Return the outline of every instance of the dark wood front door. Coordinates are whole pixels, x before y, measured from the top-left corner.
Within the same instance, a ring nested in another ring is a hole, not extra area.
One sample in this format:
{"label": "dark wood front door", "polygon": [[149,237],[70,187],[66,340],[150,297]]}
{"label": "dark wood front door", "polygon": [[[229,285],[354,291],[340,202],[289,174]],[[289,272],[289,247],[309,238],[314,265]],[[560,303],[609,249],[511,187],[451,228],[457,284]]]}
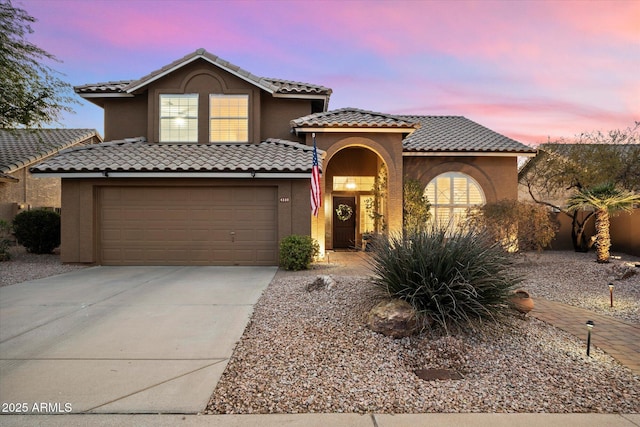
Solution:
{"label": "dark wood front door", "polygon": [[[356,210],[355,197],[333,197],[333,248],[336,249],[352,248],[355,244],[355,231],[357,210]],[[338,210],[341,204],[350,207],[351,215],[345,214],[348,210],[342,208],[342,215],[338,215]]]}

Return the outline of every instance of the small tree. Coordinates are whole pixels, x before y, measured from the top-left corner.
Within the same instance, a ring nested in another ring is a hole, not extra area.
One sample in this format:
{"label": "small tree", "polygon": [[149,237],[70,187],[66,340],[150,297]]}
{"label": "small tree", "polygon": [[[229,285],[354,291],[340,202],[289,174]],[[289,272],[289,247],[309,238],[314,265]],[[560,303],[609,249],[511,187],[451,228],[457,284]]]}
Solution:
{"label": "small tree", "polygon": [[424,189],[420,181],[413,179],[408,179],[404,181],[403,190],[403,216],[404,232],[410,234],[422,232],[427,230],[427,223],[431,216],[430,211],[430,202],[424,194]]}
{"label": "small tree", "polygon": [[609,263],[611,242],[610,235],[610,215],[616,212],[623,211],[631,211],[635,203],[640,203],[640,195],[632,192],[617,188],[612,183],[595,186],[590,189],[583,188],[577,191],[568,201],[568,211],[590,210],[594,213],[595,217],[597,256],[597,262],[602,263]]}
{"label": "small tree", "polygon": [[519,173],[519,182],[526,190],[535,202],[550,207],[572,219],[572,242],[575,250],[585,252],[589,249],[590,241],[585,234],[585,230],[596,211],[587,211],[587,215],[581,218],[577,210],[569,211],[565,205],[567,191],[572,189],[591,188],[611,181],[616,187],[635,192],[640,191],[640,122],[636,122],[634,126],[621,130],[612,130],[606,133],[598,131],[580,134],[572,140],[560,140],[541,145],[536,158],[530,160]]}
{"label": "small tree", "polygon": [[383,212],[383,204],[386,199],[388,179],[386,166],[382,164],[375,179],[374,185],[371,190],[373,193],[373,197],[365,199],[366,209],[370,212],[370,216],[373,220],[374,224],[374,233],[380,233],[386,230],[386,224]]}
{"label": "small tree", "polygon": [[45,65],[46,61],[57,61],[54,56],[25,39],[27,35],[33,33],[31,26],[36,20],[24,10],[13,6],[11,0],[0,0],[0,129],[40,127],[45,124],[59,121],[62,112],[72,112],[68,104],[77,103],[72,96],[72,87],[57,77],[57,72]]}

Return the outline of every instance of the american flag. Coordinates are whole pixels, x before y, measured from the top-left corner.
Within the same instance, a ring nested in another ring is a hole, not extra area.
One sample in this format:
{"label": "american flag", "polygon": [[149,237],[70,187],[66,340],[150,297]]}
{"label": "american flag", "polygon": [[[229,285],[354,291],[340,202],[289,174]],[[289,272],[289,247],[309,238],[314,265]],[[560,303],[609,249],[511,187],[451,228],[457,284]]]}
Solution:
{"label": "american flag", "polygon": [[316,144],[315,133],[312,134],[313,142],[313,159],[310,191],[311,209],[313,216],[318,216],[318,212],[321,205],[322,195],[320,180],[320,174],[319,169],[317,149]]}

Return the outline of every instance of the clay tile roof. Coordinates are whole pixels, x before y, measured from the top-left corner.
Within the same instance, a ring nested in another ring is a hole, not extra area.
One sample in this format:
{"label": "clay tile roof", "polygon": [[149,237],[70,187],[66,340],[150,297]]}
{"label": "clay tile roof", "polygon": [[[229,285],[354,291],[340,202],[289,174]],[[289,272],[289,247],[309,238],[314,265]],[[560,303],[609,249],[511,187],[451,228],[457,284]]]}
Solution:
{"label": "clay tile roof", "polygon": [[274,92],[276,88],[269,82],[217,56],[210,53],[203,49],[199,49],[194,52],[187,55],[159,69],[154,71],[139,79],[131,82],[130,84],[123,88],[123,90],[130,93],[141,88],[163,76],[173,71],[198,59],[204,59],[217,66],[269,92]]}
{"label": "clay tile roof", "polygon": [[317,95],[329,96],[333,91],[323,86],[300,82],[269,78],[259,77],[203,49],[199,49],[175,61],[136,80],[117,81],[82,85],[73,87],[79,95],[104,94],[125,94],[134,92],[139,89],[173,71],[198,59],[203,59],[270,93]]}
{"label": "clay tile roof", "polygon": [[370,111],[353,108],[344,108],[335,110],[308,115],[291,121],[290,123],[292,127],[334,127],[367,128],[375,127],[378,128],[401,128],[414,129],[420,125],[418,121],[414,119]]}
{"label": "clay tile roof", "polygon": [[94,129],[52,129],[30,130],[21,129],[9,131],[0,129],[0,172],[9,173],[38,161],[59,151],[75,145],[103,141]]}
{"label": "clay tile roof", "polygon": [[313,148],[299,143],[277,139],[269,139],[259,144],[170,144],[148,143],[142,138],[109,142],[65,151],[31,169],[35,173],[122,172],[209,172],[283,172],[306,173],[311,171]]}
{"label": "clay tile roof", "polygon": [[312,94],[329,95],[332,93],[332,89],[323,86],[300,82],[294,81],[270,78],[263,78],[267,81],[274,85],[277,93],[288,94]]}
{"label": "clay tile roof", "polygon": [[74,88],[75,92],[81,94],[89,94],[96,93],[94,94],[120,93],[124,93],[123,88],[130,84],[130,80],[125,80],[121,81],[114,81],[76,86]]}
{"label": "clay tile roof", "polygon": [[405,152],[503,152],[529,154],[537,152],[536,150],[512,139],[491,130],[462,116],[401,116],[406,120],[417,120],[421,125],[419,129],[405,138],[403,146]]}

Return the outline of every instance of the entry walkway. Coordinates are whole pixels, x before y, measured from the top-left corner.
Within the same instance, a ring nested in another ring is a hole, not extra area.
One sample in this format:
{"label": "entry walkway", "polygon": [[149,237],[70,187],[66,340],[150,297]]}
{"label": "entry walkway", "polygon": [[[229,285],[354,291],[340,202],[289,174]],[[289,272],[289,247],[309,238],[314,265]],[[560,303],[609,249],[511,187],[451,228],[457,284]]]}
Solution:
{"label": "entry walkway", "polygon": [[[640,326],[626,323],[609,316],[598,314],[588,310],[556,302],[542,298],[535,298],[535,309],[529,314],[585,341],[587,336],[586,320],[592,320],[595,324],[592,334],[591,344],[599,348],[640,376]],[[372,274],[369,264],[369,254],[361,251],[329,251],[323,261],[313,264],[312,269],[295,273],[278,271],[278,275],[285,274],[296,274],[313,275],[324,274],[354,276],[366,276]]]}
{"label": "entry walkway", "polygon": [[630,369],[636,374],[640,375],[640,326],[626,323],[609,316],[598,314],[588,310],[541,298],[535,298],[535,309],[529,314],[586,341],[587,337],[586,321],[590,320],[594,322],[594,326],[591,336],[591,344],[598,347]]}

